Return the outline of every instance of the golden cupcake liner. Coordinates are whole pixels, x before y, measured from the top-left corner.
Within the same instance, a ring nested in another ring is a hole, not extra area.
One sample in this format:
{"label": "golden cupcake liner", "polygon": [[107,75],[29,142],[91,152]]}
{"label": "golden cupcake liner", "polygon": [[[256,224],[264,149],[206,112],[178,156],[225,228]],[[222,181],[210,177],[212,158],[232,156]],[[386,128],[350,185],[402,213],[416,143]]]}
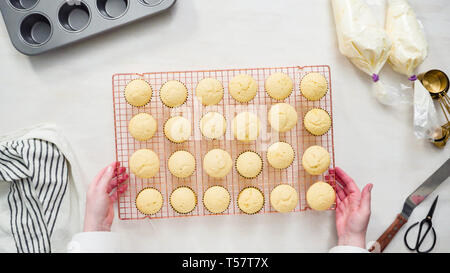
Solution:
{"label": "golden cupcake liner", "polygon": [[[199,100],[202,105],[203,106],[208,107],[206,106],[211,106],[220,104],[220,103],[223,99],[225,92],[225,90],[222,82],[219,80],[215,78],[211,77],[205,77],[207,78],[202,78],[201,80],[197,82],[197,84],[193,93],[195,93],[194,96],[195,98]],[[222,98],[218,103],[214,104],[207,105],[203,104],[202,99],[201,101],[197,95],[197,89],[200,82],[205,79],[209,79],[208,78],[214,79],[218,81],[221,85],[222,89]]]}
{"label": "golden cupcake liner", "polygon": [[[170,141],[171,143],[176,144],[182,144],[188,141],[190,140],[188,139],[182,142],[175,142],[173,141],[166,135],[165,130],[166,123],[167,123],[169,119],[173,118],[174,117],[170,117],[164,122],[163,129],[163,133],[166,139]],[[191,136],[192,134],[192,127],[191,129]],[[191,138],[191,137],[192,136],[188,137]]]}
{"label": "golden cupcake liner", "polygon": [[[231,195],[229,191],[225,187],[216,184],[209,187],[203,192],[202,200],[203,206],[207,211],[213,214],[220,214],[224,212],[229,209],[229,208],[231,201]],[[206,191],[215,186],[216,186],[224,188],[227,192],[229,196],[229,202],[227,208],[221,212],[213,212],[208,209],[204,202],[204,196],[206,192]]]}
{"label": "golden cupcake liner", "polygon": [[[160,212],[164,205],[164,197],[160,190],[154,187],[144,187],[144,188],[140,190],[138,194],[136,195],[135,200],[135,205],[138,211],[143,214],[149,216],[154,215]],[[162,204],[158,211],[152,214],[147,214],[141,211],[137,206],[137,198],[142,191],[146,190],[147,189],[153,189],[159,192],[162,198]]]}
{"label": "golden cupcake liner", "polygon": [[[171,193],[169,199],[169,203],[173,210],[178,213],[180,214],[184,214],[185,215],[190,213],[195,210],[196,206],[197,208],[198,201],[198,197],[196,193],[191,187],[183,185],[176,187]],[[172,195],[175,190],[179,189],[180,188],[187,188],[191,190],[194,194],[195,198],[195,205],[191,211],[187,212],[180,212],[173,207],[171,199],[172,199]]]}
{"label": "golden cupcake liner", "polygon": [[136,78],[127,83],[127,87],[129,83],[135,80],[141,80],[145,81],[149,85],[152,90],[152,94],[148,102],[141,106],[136,106],[131,104],[126,98],[125,93],[125,88],[122,93],[123,97],[127,103],[128,104],[133,107],[140,108],[147,106],[151,101],[155,91],[151,84],[146,80],[143,78]]}
{"label": "golden cupcake liner", "polygon": [[[246,179],[254,179],[259,176],[259,175],[262,171],[264,167],[263,157],[262,159],[261,155],[254,151],[250,150],[245,150],[240,153],[235,160],[235,161],[234,165],[237,172],[240,176]],[[241,155],[246,152],[251,152],[257,154],[261,161],[261,168],[257,175],[256,175],[253,177],[247,177],[240,173],[237,167],[237,160],[239,157]]]}
{"label": "golden cupcake liner", "polygon": [[[303,97],[309,101],[320,101],[329,91],[329,84],[327,78],[325,76],[318,72],[310,71],[312,72],[309,72],[305,75],[304,75],[300,81],[299,88],[300,92]],[[323,96],[318,99],[314,100],[309,99],[305,96],[303,94],[301,90],[302,89],[301,87],[303,79],[309,74],[311,73],[317,73],[323,76],[324,77],[327,84],[327,90],[323,95]]]}
{"label": "golden cupcake liner", "polygon": [[[266,84],[267,80],[267,79],[266,77],[264,85],[264,89],[266,93],[270,98],[280,102],[285,100],[291,96],[294,90],[294,83],[292,86],[290,93],[284,98],[280,99],[275,98],[271,96],[267,90]],[[287,74],[283,72],[280,72],[286,75],[291,79],[292,83],[293,83],[292,78]],[[270,77],[273,73],[272,74],[268,76]]]}
{"label": "golden cupcake liner", "polygon": [[[276,212],[281,213],[285,213],[279,211],[274,207],[270,201],[270,197],[272,194],[273,190],[279,186],[283,185],[287,185],[293,188],[297,195],[299,195],[299,193],[297,189],[292,185],[287,183],[282,183],[275,185],[271,190],[269,196],[269,201],[270,205]],[[296,208],[299,205],[300,199],[299,197],[297,201]],[[295,211],[295,208],[290,211],[288,212],[292,212]]]}
{"label": "golden cupcake liner", "polygon": [[[149,140],[153,138],[156,134],[158,130],[158,123],[157,119],[150,114],[150,113],[145,112],[141,112],[139,113],[132,116],[132,117],[128,122],[127,129],[128,133],[132,136],[132,138],[140,142],[144,142]],[[137,115],[142,113],[145,113],[150,115],[155,119],[156,123],[156,129],[152,137],[145,139],[141,139],[137,138],[131,134],[130,128],[130,124],[131,120],[132,119]]]}
{"label": "golden cupcake liner", "polygon": [[[209,111],[204,114],[203,114],[201,118],[199,119],[198,124],[200,131],[201,135],[208,140],[219,140],[225,136],[226,134],[227,129],[228,126],[227,119],[223,114],[217,111]],[[201,129],[201,121],[204,116],[211,112],[219,113],[225,120],[225,124],[227,127],[224,129],[226,129],[223,135],[219,138],[210,138],[204,135]]]}
{"label": "golden cupcake liner", "polygon": [[[158,93],[159,98],[163,105],[167,107],[172,109],[175,108],[179,107],[186,103],[189,97],[189,90],[186,85],[182,82],[178,80],[169,80],[162,84],[161,86]],[[160,91],[163,86],[170,81],[176,81],[180,83],[186,88],[187,92],[187,94],[185,99],[183,103],[177,106],[175,106],[173,107],[166,104],[164,102],[161,97],[161,93]]]}
{"label": "golden cupcake liner", "polygon": [[[254,100],[256,96],[258,96],[259,89],[259,85],[257,81],[256,81],[252,75],[246,74],[247,75],[248,75],[256,82],[257,88],[256,94],[250,100],[246,101],[241,101],[236,98],[231,94],[230,89],[230,83],[236,76],[241,75],[240,74],[234,75],[232,79],[228,81],[228,93],[230,97],[234,100],[239,103],[246,104],[247,104],[253,100]],[[245,74],[246,73],[241,73],[241,74]]]}
{"label": "golden cupcake liner", "polygon": [[267,157],[268,152],[266,152],[266,159],[268,163],[273,169],[278,170],[284,170],[292,166],[293,162],[295,161],[296,155],[297,154],[295,150],[291,144],[285,141],[279,141],[272,143],[269,147],[274,144],[280,142],[288,144],[292,149],[294,152],[294,156],[291,163],[288,166],[284,168],[276,168],[271,165],[269,161],[268,156]]}
{"label": "golden cupcake liner", "polygon": [[[244,213],[249,215],[253,215],[258,213],[264,208],[265,204],[265,198],[264,194],[258,187],[252,186],[246,186],[248,187],[244,187],[239,193],[236,202],[239,209]],[[239,202],[239,197],[242,192],[248,188],[253,188],[259,191],[261,194],[263,198],[263,203],[260,209],[257,211],[253,213],[249,213],[245,211],[241,208],[240,209]]]}
{"label": "golden cupcake liner", "polygon": [[[314,107],[310,109],[303,115],[303,126],[307,132],[314,136],[322,136],[328,133],[331,128],[333,124],[333,122],[331,118],[331,116],[328,111],[324,109],[321,107]],[[308,130],[305,125],[305,120],[306,114],[312,110],[314,109],[319,109],[323,110],[327,113],[330,118],[331,122],[330,126],[327,131],[322,134],[315,134]]]}
{"label": "golden cupcake liner", "polygon": [[[171,153],[171,154],[167,160],[167,168],[171,174],[172,175],[177,178],[180,179],[187,179],[189,178],[196,172],[197,168],[197,162],[194,155],[189,151],[185,149],[178,149]],[[194,169],[192,173],[188,176],[184,178],[179,177],[173,174],[170,170],[168,166],[168,162],[170,158],[174,153],[178,152],[180,151],[184,151],[190,153],[194,158],[195,163],[194,165]]]}

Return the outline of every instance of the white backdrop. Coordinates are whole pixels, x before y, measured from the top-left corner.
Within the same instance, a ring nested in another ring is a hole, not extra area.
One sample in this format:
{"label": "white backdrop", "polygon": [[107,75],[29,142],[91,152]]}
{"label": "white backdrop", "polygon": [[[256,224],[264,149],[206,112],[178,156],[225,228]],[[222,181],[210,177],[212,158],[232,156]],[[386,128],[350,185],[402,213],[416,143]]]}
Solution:
{"label": "white backdrop", "polygon": [[[122,72],[142,72],[325,64],[331,65],[332,79],[336,164],[348,172],[361,187],[370,182],[374,184],[372,202],[372,215],[367,234],[368,241],[376,239],[391,223],[401,210],[404,199],[450,156],[450,144],[443,150],[414,138],[412,128],[412,108],[405,108],[393,110],[380,105],[370,94],[370,79],[338,52],[330,0],[286,0],[280,1],[258,0],[180,0],[170,11],[68,47],[35,57],[27,57],[16,51],[11,44],[4,24],[0,22],[0,125],[0,134],[43,122],[51,122],[60,126],[72,145],[87,177],[92,178],[104,166],[115,159],[111,78],[112,74]],[[167,252],[324,252],[337,243],[333,212],[307,212],[250,216],[216,216],[137,221],[114,221],[113,230],[123,235],[124,251]],[[447,0],[410,0],[425,28],[429,45],[429,56],[421,66],[420,71],[436,68],[450,73],[450,7]],[[435,196],[440,194],[433,221],[438,238],[435,251],[450,252],[449,218],[450,212],[450,184],[448,180],[414,211],[407,225],[424,218]],[[403,242],[404,227],[387,248],[387,252],[407,252]],[[386,64],[380,76],[397,77]]]}

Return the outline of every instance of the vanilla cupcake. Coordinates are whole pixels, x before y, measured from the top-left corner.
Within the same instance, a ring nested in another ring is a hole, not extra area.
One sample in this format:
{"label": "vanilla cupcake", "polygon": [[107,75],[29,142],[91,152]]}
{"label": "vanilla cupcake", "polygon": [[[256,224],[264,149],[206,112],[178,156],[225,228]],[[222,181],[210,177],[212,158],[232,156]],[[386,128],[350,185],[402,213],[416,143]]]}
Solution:
{"label": "vanilla cupcake", "polygon": [[150,85],[145,80],[139,79],[135,79],[128,83],[126,87],[125,88],[124,95],[126,100],[130,105],[138,107],[146,105],[151,99],[153,91]]}
{"label": "vanilla cupcake", "polygon": [[203,168],[208,175],[214,178],[223,178],[231,171],[233,162],[231,156],[227,151],[220,149],[212,149],[204,156],[203,163]]}
{"label": "vanilla cupcake", "polygon": [[187,99],[188,93],[188,91],[185,85],[179,81],[175,80],[170,80],[172,81],[168,81],[161,87],[160,92],[160,97],[163,104],[171,108],[179,106],[185,103]]}
{"label": "vanilla cupcake", "polygon": [[286,103],[279,103],[272,106],[271,107],[268,113],[268,119],[270,124],[273,129],[279,132],[286,132],[290,130],[297,125],[298,116],[294,107]]}
{"label": "vanilla cupcake", "polygon": [[140,212],[146,215],[151,215],[155,214],[160,211],[163,205],[163,197],[161,193],[157,190],[153,188],[145,188],[139,192],[137,196],[135,201],[136,207]]}
{"label": "vanilla cupcake", "polygon": [[145,141],[151,139],[154,135],[157,129],[157,123],[155,119],[154,119],[152,115],[145,113],[140,113],[132,117],[129,123],[128,129],[131,135],[137,140],[141,141]]}
{"label": "vanilla cupcake", "polygon": [[319,181],[309,187],[306,196],[307,202],[310,208],[321,211],[329,209],[334,204],[335,200],[335,192],[332,186],[327,183]]}
{"label": "vanilla cupcake", "polygon": [[312,109],[307,112],[304,118],[304,122],[303,123],[306,130],[312,134],[318,136],[320,136],[324,134],[330,129],[331,125],[331,120],[330,116],[327,111],[324,110],[319,108],[314,108],[316,109]]}
{"label": "vanilla cupcake", "polygon": [[175,152],[169,157],[168,162],[168,168],[171,173],[175,176],[179,178],[186,178],[190,176],[194,173],[195,169],[195,164],[196,164],[194,156],[190,153],[186,151],[181,150]]}
{"label": "vanilla cupcake", "polygon": [[191,134],[191,130],[192,130],[190,121],[187,119],[181,116],[176,116],[167,120],[164,126],[164,133],[167,138],[171,141],[175,143],[181,143],[186,141],[190,138]]}
{"label": "vanilla cupcake", "polygon": [[194,191],[190,188],[185,186],[181,186],[181,187],[176,188],[172,193],[170,197],[170,203],[172,208],[177,212],[181,214],[186,214],[191,212],[195,209],[197,202],[197,197]]}
{"label": "vanilla cupcake", "polygon": [[310,147],[305,150],[302,159],[302,164],[304,168],[309,174],[314,175],[319,175],[326,171],[329,167],[330,163],[330,155],[326,149],[317,145],[315,145]]}
{"label": "vanilla cupcake", "polygon": [[158,156],[154,151],[147,149],[141,149],[134,152],[131,156],[129,160],[130,171],[138,177],[143,178],[151,178],[155,176],[159,171],[160,163]]}
{"label": "vanilla cupcake", "polygon": [[258,90],[258,85],[256,81],[249,75],[245,74],[240,74],[231,79],[229,86],[229,92],[232,97],[237,101],[243,103],[251,101],[256,95]]}
{"label": "vanilla cupcake", "polygon": [[231,198],[230,194],[229,194],[228,190],[221,186],[212,186],[206,190],[203,196],[203,203],[205,207],[209,212],[214,213],[221,213],[227,210],[229,206]]}
{"label": "vanilla cupcake", "polygon": [[253,214],[257,213],[263,208],[264,204],[264,196],[262,192],[258,188],[254,187],[248,187],[246,188],[245,188],[239,193],[237,202],[239,209],[243,212],[247,214]]}
{"label": "vanilla cupcake", "polygon": [[298,199],[299,199],[297,191],[291,186],[286,184],[282,184],[280,185],[279,185],[273,189],[270,195],[270,201],[273,208],[279,212],[289,212],[294,210],[298,203]]}
{"label": "vanilla cupcake", "polygon": [[287,74],[280,72],[275,72],[268,77],[265,82],[265,89],[268,95],[272,98],[278,100],[283,100],[290,96],[293,90],[293,83],[291,79]]}
{"label": "vanilla cupcake", "polygon": [[225,134],[227,126],[227,124],[225,118],[220,113],[216,112],[208,112],[201,118],[200,123],[200,128],[202,135],[210,139],[217,139],[221,137]]}
{"label": "vanilla cupcake", "polygon": [[237,170],[239,174],[245,178],[251,179],[257,177],[260,173],[262,170],[263,166],[263,162],[259,154],[256,153],[251,151],[247,151],[242,153],[241,153],[236,160],[236,164],[235,165]]}
{"label": "vanilla cupcake", "polygon": [[213,78],[205,78],[200,81],[197,85],[196,90],[196,95],[199,100],[202,104],[206,106],[218,104],[222,99],[223,98],[224,90],[222,83],[218,80]]}
{"label": "vanilla cupcake", "polygon": [[322,74],[314,72],[311,72],[304,76],[301,81],[300,86],[300,90],[304,97],[312,101],[320,100],[327,92],[328,90],[328,84],[326,79]]}
{"label": "vanilla cupcake", "polygon": [[273,168],[280,169],[284,169],[290,166],[294,160],[295,154],[293,149],[291,145],[285,142],[276,142],[269,146],[268,150],[267,151],[267,159],[269,163]]}
{"label": "vanilla cupcake", "polygon": [[260,122],[258,116],[250,112],[243,112],[238,114],[234,118],[232,122],[232,130],[234,135],[237,140],[244,142],[254,141],[258,138],[260,131]]}

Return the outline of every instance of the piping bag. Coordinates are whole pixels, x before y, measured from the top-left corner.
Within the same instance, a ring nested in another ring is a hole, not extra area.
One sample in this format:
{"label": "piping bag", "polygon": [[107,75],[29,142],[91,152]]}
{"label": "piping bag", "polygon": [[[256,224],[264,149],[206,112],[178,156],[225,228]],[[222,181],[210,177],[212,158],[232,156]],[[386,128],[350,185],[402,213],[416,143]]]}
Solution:
{"label": "piping bag", "polygon": [[418,139],[432,139],[434,134],[438,128],[440,128],[434,104],[429,93],[420,82],[414,82],[418,79],[414,71],[423,62],[427,55],[427,43],[422,24],[417,20],[415,12],[409,4],[407,0],[388,0],[388,4],[386,18],[386,31],[392,42],[392,49],[389,56],[388,62],[395,71],[408,77],[414,87],[414,133]]}
{"label": "piping bag", "polygon": [[339,50],[345,56],[358,68],[370,76],[373,82],[372,91],[374,95],[382,104],[389,105],[394,105],[402,103],[402,95],[400,90],[389,86],[380,80],[379,73],[389,57],[392,45],[391,41],[384,28],[384,15],[375,16],[375,10],[385,10],[385,0],[331,0],[334,16],[336,28]]}

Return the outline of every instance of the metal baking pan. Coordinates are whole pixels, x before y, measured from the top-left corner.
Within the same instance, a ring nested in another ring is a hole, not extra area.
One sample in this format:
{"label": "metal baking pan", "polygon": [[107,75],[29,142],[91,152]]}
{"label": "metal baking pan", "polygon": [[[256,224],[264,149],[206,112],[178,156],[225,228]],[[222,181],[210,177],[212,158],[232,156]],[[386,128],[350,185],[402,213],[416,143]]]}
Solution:
{"label": "metal baking pan", "polygon": [[0,7],[11,41],[17,50],[26,55],[37,55],[45,52],[89,37],[163,11],[172,7],[176,0],[0,0]]}

